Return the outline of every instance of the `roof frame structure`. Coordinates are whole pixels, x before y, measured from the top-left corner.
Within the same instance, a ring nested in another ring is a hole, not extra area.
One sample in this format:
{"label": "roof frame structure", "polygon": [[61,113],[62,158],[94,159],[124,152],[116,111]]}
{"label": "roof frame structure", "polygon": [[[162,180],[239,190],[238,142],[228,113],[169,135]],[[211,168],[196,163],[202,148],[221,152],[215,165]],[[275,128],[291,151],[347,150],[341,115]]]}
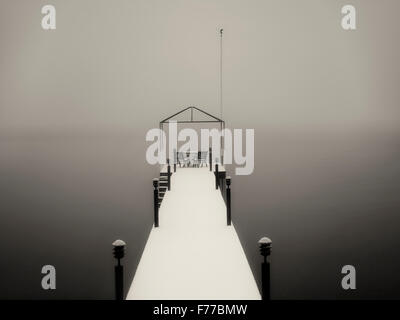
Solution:
{"label": "roof frame structure", "polygon": [[[166,118],[159,123],[160,130],[163,130],[164,124],[171,123],[171,122],[182,123],[219,123],[221,132],[222,132],[221,137],[220,145],[221,149],[221,151],[225,150],[224,149],[225,142],[224,133],[225,125],[225,121],[217,117],[212,115],[209,113],[194,106],[189,106],[178,112]],[[196,110],[206,115],[212,119],[213,120],[195,120],[193,117],[193,111]],[[172,121],[173,118],[189,110],[190,110],[190,120],[176,120]],[[223,152],[221,154],[221,158],[220,160],[223,165]],[[161,138],[160,145],[161,143],[162,146],[163,142]]]}
{"label": "roof frame structure", "polygon": [[[214,116],[209,113],[194,106],[190,106],[172,115],[161,121],[160,120],[160,124],[171,122],[169,121],[176,116],[185,112],[189,109],[191,113],[191,117],[190,120],[178,120],[175,122],[180,123],[224,123],[224,121]],[[196,110],[204,114],[213,119],[214,120],[194,120],[193,117],[193,110]]]}

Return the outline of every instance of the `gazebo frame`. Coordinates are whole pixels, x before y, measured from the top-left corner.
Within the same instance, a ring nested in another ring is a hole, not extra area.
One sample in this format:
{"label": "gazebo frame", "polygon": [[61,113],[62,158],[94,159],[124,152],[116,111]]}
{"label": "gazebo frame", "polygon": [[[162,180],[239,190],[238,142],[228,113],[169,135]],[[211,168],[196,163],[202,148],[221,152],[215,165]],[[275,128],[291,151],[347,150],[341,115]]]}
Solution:
{"label": "gazebo frame", "polygon": [[[161,121],[160,120],[159,126],[160,130],[163,130],[165,124],[169,123],[171,119],[172,119],[178,115],[190,110],[190,120],[177,120],[174,122],[179,123],[218,123],[220,124],[221,136],[220,147],[222,152],[220,154],[221,158],[220,160],[222,164],[223,162],[223,153],[222,153],[224,149],[224,137],[225,121],[217,117],[212,115],[209,113],[194,106],[190,106],[168,117]],[[195,120],[193,116],[193,111],[196,110],[207,116],[211,118],[210,120]],[[162,144],[162,139],[161,141],[161,146]]]}

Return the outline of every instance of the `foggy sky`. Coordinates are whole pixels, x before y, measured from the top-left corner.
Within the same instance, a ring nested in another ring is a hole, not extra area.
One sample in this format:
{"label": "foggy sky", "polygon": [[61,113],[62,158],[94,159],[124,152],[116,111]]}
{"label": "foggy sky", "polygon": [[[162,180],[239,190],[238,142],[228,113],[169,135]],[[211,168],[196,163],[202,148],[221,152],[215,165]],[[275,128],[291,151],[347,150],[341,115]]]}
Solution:
{"label": "foggy sky", "polygon": [[[398,269],[399,221],[400,154],[399,149],[400,54],[398,13],[400,8],[398,1],[351,0],[357,11],[357,31],[344,31],[341,27],[341,7],[349,1],[289,0],[260,1],[162,0],[131,1],[125,0],[50,1],[57,9],[57,30],[47,32],[41,28],[41,8],[47,1],[4,1],[0,2],[0,121],[1,225],[1,298],[113,298],[111,241],[122,237],[128,244],[126,286],[130,283],[151,227],[151,180],[158,175],[158,168],[145,163],[146,131],[159,126],[158,121],[192,104],[219,117],[219,28],[224,27],[223,72],[223,118],[229,128],[255,128],[255,172],[249,177],[234,177],[234,167],[228,168],[232,176],[233,220],[257,281],[260,261],[256,243],[262,235],[273,239],[272,267],[272,297],[281,299],[386,298],[400,297]],[[59,286],[55,292],[44,292],[40,287],[41,265],[56,264]],[[353,263],[358,271],[358,289],[350,294],[340,289],[341,267]]]}

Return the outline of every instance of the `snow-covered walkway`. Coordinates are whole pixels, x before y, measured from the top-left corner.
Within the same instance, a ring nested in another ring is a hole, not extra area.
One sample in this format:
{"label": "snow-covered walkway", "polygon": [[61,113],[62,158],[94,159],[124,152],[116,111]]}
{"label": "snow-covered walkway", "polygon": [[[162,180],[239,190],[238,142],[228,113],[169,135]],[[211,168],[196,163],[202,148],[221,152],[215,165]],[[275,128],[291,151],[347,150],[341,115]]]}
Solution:
{"label": "snow-covered walkway", "polygon": [[152,228],[146,245],[126,299],[261,299],[256,283],[234,227],[226,225],[226,207],[220,191],[215,189],[215,181],[214,174],[205,168],[178,168],[171,178],[171,191],[167,191],[159,211],[159,228]]}

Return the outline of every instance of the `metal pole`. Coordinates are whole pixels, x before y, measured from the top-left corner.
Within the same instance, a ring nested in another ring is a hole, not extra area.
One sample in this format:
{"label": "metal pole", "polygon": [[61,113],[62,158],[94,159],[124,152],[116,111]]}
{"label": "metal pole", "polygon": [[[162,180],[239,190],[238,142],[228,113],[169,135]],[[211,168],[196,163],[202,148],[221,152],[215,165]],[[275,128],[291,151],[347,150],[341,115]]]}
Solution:
{"label": "metal pole", "polygon": [[218,164],[216,160],[215,167],[215,185],[216,189],[218,189],[218,185],[219,185],[218,181],[219,177],[218,166]]}
{"label": "metal pole", "polygon": [[209,151],[209,163],[210,171],[212,171],[212,149],[210,146]]}
{"label": "metal pole", "polygon": [[174,174],[176,171],[176,167],[177,157],[177,153],[175,148],[174,151]]}
{"label": "metal pole", "polygon": [[[160,133],[159,131],[160,136],[159,145],[160,148],[159,149],[162,154],[164,154],[161,151],[163,147],[163,133],[162,135],[163,131],[163,125],[160,121],[159,127]],[[162,168],[164,161],[164,159],[161,159],[160,162],[160,168]]]}
{"label": "metal pole", "polygon": [[221,136],[222,142],[222,151],[221,160],[221,164],[224,165],[224,157],[225,153],[224,155],[225,149],[225,122],[222,122],[222,132]]}
{"label": "metal pole", "polygon": [[222,86],[223,80],[222,76],[223,64],[223,42],[223,30],[221,27],[220,32],[220,117],[222,120],[223,112],[223,84]]}
{"label": "metal pole", "polygon": [[266,301],[270,300],[271,296],[270,295],[270,264],[268,260],[269,259],[267,259],[271,252],[272,242],[269,238],[265,237],[264,237],[259,240],[259,246],[261,255],[265,258],[264,259],[262,265],[262,300]]}
{"label": "metal pole", "polygon": [[153,194],[154,198],[154,226],[157,227],[159,226],[158,207],[158,184],[159,180],[156,178],[154,179],[153,180],[153,185],[154,189]]}
{"label": "metal pole", "polygon": [[113,254],[114,256],[117,260],[117,264],[114,269],[115,273],[115,299],[118,300],[122,300],[124,299],[123,280],[123,267],[120,262],[120,261],[124,256],[124,250],[126,243],[121,240],[117,240],[113,242]]}
{"label": "metal pole", "polygon": [[220,122],[220,146],[219,144],[220,151],[221,165],[222,163],[223,156],[222,137],[222,122]]}
{"label": "metal pole", "polygon": [[231,225],[231,191],[230,187],[231,183],[231,178],[229,175],[226,179],[226,196],[227,214],[227,224],[228,226]]}
{"label": "metal pole", "polygon": [[168,190],[170,190],[171,186],[171,174],[170,159],[167,159],[167,167],[168,183]]}

